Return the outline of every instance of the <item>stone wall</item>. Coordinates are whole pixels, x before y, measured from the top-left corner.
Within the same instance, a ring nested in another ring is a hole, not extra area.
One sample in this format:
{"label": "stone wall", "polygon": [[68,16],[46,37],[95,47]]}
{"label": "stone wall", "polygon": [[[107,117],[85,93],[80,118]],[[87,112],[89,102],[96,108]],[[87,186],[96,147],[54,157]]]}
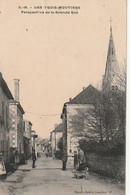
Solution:
{"label": "stone wall", "polygon": [[92,154],[87,154],[86,156],[87,166],[89,167],[90,171],[98,173],[102,175],[109,176],[107,177],[111,177],[121,180],[125,180],[125,156],[103,156],[95,154],[90,153]]}

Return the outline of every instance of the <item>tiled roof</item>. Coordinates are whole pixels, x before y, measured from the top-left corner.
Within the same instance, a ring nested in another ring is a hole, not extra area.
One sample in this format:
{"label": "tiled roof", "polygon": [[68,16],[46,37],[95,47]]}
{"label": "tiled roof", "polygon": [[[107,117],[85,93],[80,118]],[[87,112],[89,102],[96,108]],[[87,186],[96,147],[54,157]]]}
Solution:
{"label": "tiled roof", "polygon": [[62,118],[64,113],[66,112],[66,105],[69,104],[94,104],[97,98],[99,98],[101,94],[100,91],[99,91],[91,85],[90,85],[86,88],[84,88],[82,92],[81,92],[75,97],[68,102],[65,102],[63,106],[61,117]]}
{"label": "tiled roof", "polygon": [[0,85],[3,91],[9,99],[13,99],[12,93],[11,92],[8,87],[6,82],[5,81],[2,76],[2,74],[0,71]]}
{"label": "tiled roof", "polygon": [[63,130],[63,126],[64,128],[63,123],[60,123],[52,132],[62,132]]}
{"label": "tiled roof", "polygon": [[100,92],[95,88],[91,85],[90,84],[87,88],[83,89],[83,91],[81,92],[75,97],[68,102],[66,103],[69,104],[93,104],[95,100],[95,98],[99,96],[100,94]]}

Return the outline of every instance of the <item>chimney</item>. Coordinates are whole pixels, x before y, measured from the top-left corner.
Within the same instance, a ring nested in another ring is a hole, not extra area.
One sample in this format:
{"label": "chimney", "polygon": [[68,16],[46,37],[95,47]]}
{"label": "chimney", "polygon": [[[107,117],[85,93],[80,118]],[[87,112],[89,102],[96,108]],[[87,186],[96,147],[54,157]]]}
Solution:
{"label": "chimney", "polygon": [[19,81],[21,80],[17,79],[14,79],[14,99],[19,102]]}
{"label": "chimney", "polygon": [[73,98],[69,98],[69,103],[72,99]]}

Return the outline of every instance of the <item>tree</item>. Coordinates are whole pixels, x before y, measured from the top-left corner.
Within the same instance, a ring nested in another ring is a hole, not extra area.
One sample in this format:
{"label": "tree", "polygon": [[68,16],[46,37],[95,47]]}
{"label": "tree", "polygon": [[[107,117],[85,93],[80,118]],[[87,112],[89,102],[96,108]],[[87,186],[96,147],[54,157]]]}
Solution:
{"label": "tree", "polygon": [[61,151],[63,151],[63,137],[61,137],[58,142],[58,149]]}
{"label": "tree", "polygon": [[126,103],[125,92],[117,90],[118,91],[110,91],[100,92],[100,96],[94,98],[93,100],[93,104],[86,107],[85,106],[81,108],[76,109],[77,114],[71,116],[71,122],[73,129],[74,135],[76,136],[85,137],[87,141],[101,143],[103,148],[104,148],[104,146],[107,151],[112,151],[112,150],[116,151],[119,144],[121,148],[124,148],[125,142],[125,119]]}

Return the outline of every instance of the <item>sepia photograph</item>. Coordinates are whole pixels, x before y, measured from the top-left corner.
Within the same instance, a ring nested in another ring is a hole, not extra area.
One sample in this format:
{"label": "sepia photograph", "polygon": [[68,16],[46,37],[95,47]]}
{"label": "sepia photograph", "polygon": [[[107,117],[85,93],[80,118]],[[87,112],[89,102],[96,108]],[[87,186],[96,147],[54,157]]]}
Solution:
{"label": "sepia photograph", "polygon": [[0,195],[71,195],[80,194],[95,195],[99,194],[104,195],[125,195],[126,191],[126,95],[127,56],[126,54],[127,36],[127,0],[36,0],[1,0],[0,3],[0,114]]}

